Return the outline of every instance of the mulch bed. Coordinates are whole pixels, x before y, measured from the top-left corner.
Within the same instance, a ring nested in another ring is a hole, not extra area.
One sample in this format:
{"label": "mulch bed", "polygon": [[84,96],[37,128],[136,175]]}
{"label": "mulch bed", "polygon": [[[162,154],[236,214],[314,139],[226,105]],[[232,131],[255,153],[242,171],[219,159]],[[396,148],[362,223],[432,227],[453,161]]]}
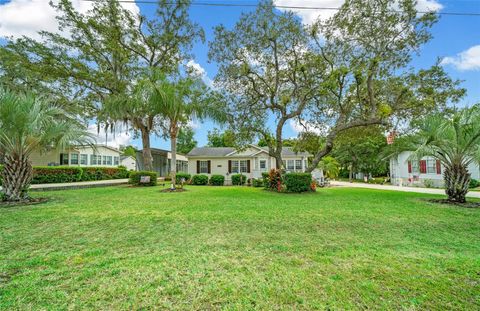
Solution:
{"label": "mulch bed", "polygon": [[50,200],[47,198],[32,198],[30,199],[25,201],[11,202],[4,202],[0,201],[0,208],[5,207],[27,206],[32,205],[41,204],[46,202]]}
{"label": "mulch bed", "polygon": [[469,202],[463,203],[453,202],[446,199],[429,199],[425,200],[425,201],[438,204],[442,204],[446,205],[462,207],[467,208],[480,208],[480,202]]}
{"label": "mulch bed", "polygon": [[159,192],[169,193],[178,192],[183,192],[187,191],[186,189],[182,188],[177,188],[173,190],[169,188],[165,189],[164,189]]}

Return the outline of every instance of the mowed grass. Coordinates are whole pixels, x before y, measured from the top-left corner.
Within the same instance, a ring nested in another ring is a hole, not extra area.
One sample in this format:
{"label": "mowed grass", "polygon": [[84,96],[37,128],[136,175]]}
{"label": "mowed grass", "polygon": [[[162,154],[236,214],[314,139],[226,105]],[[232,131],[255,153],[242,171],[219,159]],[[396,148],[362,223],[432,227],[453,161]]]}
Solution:
{"label": "mowed grass", "polygon": [[0,208],[0,309],[36,310],[89,309],[105,310],[132,309],[204,310],[301,309],[469,309],[480,309],[480,209],[470,209],[433,204],[420,200],[428,195],[343,188],[322,189],[315,193],[298,195],[270,193],[258,188],[234,187],[191,187],[185,193],[160,193],[160,187],[146,188],[114,187],[38,193],[34,195],[51,197],[51,202],[35,206]]}

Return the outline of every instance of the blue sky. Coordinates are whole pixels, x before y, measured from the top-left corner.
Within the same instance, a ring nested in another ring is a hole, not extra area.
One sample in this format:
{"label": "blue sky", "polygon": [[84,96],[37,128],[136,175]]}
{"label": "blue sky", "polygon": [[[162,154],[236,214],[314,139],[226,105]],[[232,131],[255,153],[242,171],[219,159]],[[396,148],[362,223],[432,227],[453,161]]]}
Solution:
{"label": "blue sky", "polygon": [[[420,56],[414,58],[413,65],[417,68],[427,68],[435,63],[438,57],[445,58],[444,65],[448,73],[454,78],[464,80],[463,85],[469,92],[460,105],[470,105],[480,101],[480,16],[442,16],[439,22],[432,28],[433,40],[422,48]],[[52,17],[45,13],[47,0],[11,0],[6,3],[0,1],[0,21],[0,36],[11,35],[30,34],[41,28],[55,27],[52,21]],[[195,61],[203,67],[209,78],[213,79],[217,69],[216,64],[208,62],[208,41],[213,39],[213,27],[221,23],[231,29],[241,14],[254,8],[234,7],[214,7],[192,6],[190,10],[191,18],[204,28],[207,42],[196,44],[194,49]],[[420,0],[419,6],[440,9],[440,12],[473,12],[480,13],[480,0]],[[296,5],[338,7],[343,0],[277,0],[276,3],[283,5]],[[196,139],[201,146],[207,143],[207,131],[213,129],[214,125],[210,121],[202,124],[195,123]],[[148,16],[153,16],[156,6],[151,4],[139,4],[132,9]],[[159,138],[152,137],[152,146],[169,149],[169,142]],[[284,137],[293,137],[297,135],[295,127],[288,123],[284,130]],[[329,14],[325,12],[308,11],[299,14],[306,21],[320,14]],[[207,2],[216,2],[257,3],[253,0],[231,1],[211,0]],[[80,9],[86,10],[89,4],[78,0],[74,0]],[[135,145],[141,148],[141,143],[137,140],[130,140]],[[123,135],[124,141],[128,141],[128,136]]]}

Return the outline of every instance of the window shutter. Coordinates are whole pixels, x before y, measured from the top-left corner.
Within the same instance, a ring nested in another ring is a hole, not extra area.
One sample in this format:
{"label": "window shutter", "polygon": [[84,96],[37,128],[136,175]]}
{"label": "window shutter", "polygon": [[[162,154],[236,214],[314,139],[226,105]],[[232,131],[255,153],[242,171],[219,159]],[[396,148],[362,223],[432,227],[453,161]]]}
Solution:
{"label": "window shutter", "polygon": [[200,161],[197,160],[196,163],[197,170],[197,174],[201,173],[200,172]]}
{"label": "window shutter", "polygon": [[420,172],[421,174],[425,174],[426,172],[426,160],[421,160],[420,163]]}
{"label": "window shutter", "polygon": [[211,162],[212,161],[208,160],[208,174],[212,173],[211,172]]}
{"label": "window shutter", "polygon": [[232,173],[232,161],[230,160],[228,160],[228,173]]}
{"label": "window shutter", "polygon": [[441,172],[441,165],[440,160],[436,160],[436,170],[437,174],[439,174],[440,176]]}
{"label": "window shutter", "polygon": [[250,165],[251,161],[249,160],[247,160],[247,173],[250,173],[251,172],[250,167]]}
{"label": "window shutter", "polygon": [[411,161],[408,161],[408,173],[412,173],[412,165]]}

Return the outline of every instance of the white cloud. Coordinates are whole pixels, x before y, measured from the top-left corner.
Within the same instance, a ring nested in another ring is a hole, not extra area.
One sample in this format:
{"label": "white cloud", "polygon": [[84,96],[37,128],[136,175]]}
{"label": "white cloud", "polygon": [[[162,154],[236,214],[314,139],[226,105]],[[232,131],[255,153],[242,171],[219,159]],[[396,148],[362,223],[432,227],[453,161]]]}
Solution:
{"label": "white cloud", "polygon": [[455,56],[451,57],[445,57],[440,64],[445,65],[451,65],[458,69],[462,71],[473,70],[480,70],[480,44],[472,47],[467,50],[460,53]]}
{"label": "white cloud", "polygon": [[318,135],[325,135],[327,132],[329,128],[328,126],[317,126],[308,122],[304,121],[301,122],[297,119],[293,119],[289,121],[289,124],[291,128],[297,135],[304,132],[309,132],[314,133]]}
{"label": "white cloud", "polygon": [[121,145],[131,145],[132,136],[127,131],[126,133],[125,129],[119,126],[114,129],[116,130],[112,132],[108,129],[106,132],[104,128],[100,128],[99,132],[96,124],[92,124],[88,126],[88,131],[94,135],[96,140],[96,144],[108,145],[106,146],[118,148]]}
{"label": "white cloud", "polygon": [[[315,9],[284,9],[280,8],[280,10],[290,10],[294,12],[301,17],[304,24],[311,24],[319,18],[323,20],[327,19],[333,16],[337,11],[332,8],[340,8],[345,1],[343,0],[326,0],[322,1],[314,0],[274,0],[274,4],[278,6],[315,7],[320,7],[325,9],[313,10]],[[429,10],[438,11],[444,7],[436,0],[419,0],[417,4],[417,10],[422,11],[431,11]],[[326,9],[331,7],[332,9]]]}
{"label": "white cloud", "polygon": [[213,87],[213,81],[208,75],[206,71],[200,64],[193,60],[189,60],[186,64],[186,68],[187,67],[192,70],[194,74],[198,75],[203,81],[205,84],[211,87]]}
{"label": "white cloud", "polygon": [[[11,0],[10,2],[0,5],[0,37],[9,37],[18,38],[22,36],[26,36],[36,39],[40,38],[38,32],[43,30],[52,32],[56,32],[58,28],[58,24],[55,18],[58,13],[49,4],[49,0]],[[81,13],[85,13],[92,8],[92,2],[79,0],[72,0],[73,7]],[[137,16],[140,11],[136,3],[120,3],[123,7],[129,10]],[[58,3],[58,0],[53,0],[54,3]]]}
{"label": "white cloud", "polygon": [[201,128],[201,123],[197,121],[193,120],[190,120],[187,125],[188,126],[195,130]]}

